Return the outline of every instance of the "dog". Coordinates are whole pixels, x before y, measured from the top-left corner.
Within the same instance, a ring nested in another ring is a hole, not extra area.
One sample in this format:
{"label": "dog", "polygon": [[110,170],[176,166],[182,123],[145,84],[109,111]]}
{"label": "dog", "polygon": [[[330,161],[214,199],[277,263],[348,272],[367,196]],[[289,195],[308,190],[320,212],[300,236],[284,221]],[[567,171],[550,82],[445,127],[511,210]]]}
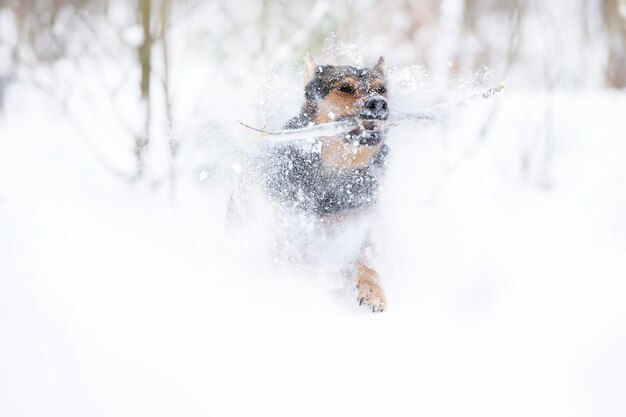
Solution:
{"label": "dog", "polygon": [[[293,213],[310,216],[327,229],[348,228],[348,233],[354,222],[373,216],[387,160],[388,148],[384,141],[386,132],[378,122],[386,120],[389,116],[387,84],[384,58],[380,58],[372,68],[337,65],[319,65],[307,53],[304,70],[305,86],[304,90],[305,100],[300,113],[285,124],[285,129],[296,129],[319,124],[350,119],[358,120],[360,127],[341,135],[318,138],[313,145],[285,144],[270,143],[255,165],[256,179],[266,194],[283,208]],[[370,230],[365,230],[358,239],[358,249],[349,263],[347,270],[355,285],[358,304],[366,306],[374,312],[383,312],[388,304],[374,262],[373,244]]]}

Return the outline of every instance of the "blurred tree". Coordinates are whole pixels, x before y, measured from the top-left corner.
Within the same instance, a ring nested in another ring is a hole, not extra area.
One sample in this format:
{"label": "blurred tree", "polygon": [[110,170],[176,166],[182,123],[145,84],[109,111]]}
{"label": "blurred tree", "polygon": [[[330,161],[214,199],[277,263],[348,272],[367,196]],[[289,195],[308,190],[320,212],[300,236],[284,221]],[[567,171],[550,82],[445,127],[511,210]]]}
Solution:
{"label": "blurred tree", "polygon": [[[319,59],[365,65],[383,53],[391,66],[418,64],[440,91],[457,78],[471,87],[484,79],[463,79],[465,75],[475,76],[486,66],[499,77],[510,74],[520,86],[550,89],[565,85],[577,86],[590,79],[596,87],[606,80],[607,87],[626,87],[626,0],[441,0],[309,0],[298,2],[283,0],[183,0],[0,0],[0,108],[4,91],[16,80],[35,86],[60,100],[85,104],[71,118],[76,125],[83,124],[80,135],[101,162],[126,180],[166,183],[168,177],[172,194],[177,175],[175,170],[181,147],[178,138],[185,138],[175,130],[193,118],[218,124],[225,118],[217,104],[225,99],[240,100],[250,99],[249,90],[242,95],[228,93],[254,87],[273,66],[287,66],[299,61],[308,49],[326,56]],[[583,39],[596,41],[604,31],[608,36],[591,60],[580,48]],[[183,88],[199,90],[193,92],[203,104],[196,107],[177,101]],[[598,28],[587,19],[580,19],[580,11],[593,9]],[[606,69],[600,59],[605,50],[607,54]],[[184,108],[192,115],[182,123]],[[122,148],[125,158],[119,158],[118,148]],[[83,93],[82,101],[71,95]],[[181,73],[194,78],[190,82]],[[596,72],[595,79],[586,75]]]}
{"label": "blurred tree", "polygon": [[609,40],[608,43],[608,59],[606,71],[606,75],[607,85],[614,88],[622,88],[626,87],[626,0],[603,0],[603,15]]}
{"label": "blurred tree", "polygon": [[149,145],[150,139],[151,105],[151,64],[153,37],[151,30],[152,10],[152,0],[139,0],[138,3],[139,12],[137,14],[142,30],[142,40],[138,47],[138,56],[141,75],[140,80],[140,85],[141,95],[145,111],[145,128],[144,132],[135,138],[136,171],[133,179],[138,180],[144,175],[145,165],[145,154]]}

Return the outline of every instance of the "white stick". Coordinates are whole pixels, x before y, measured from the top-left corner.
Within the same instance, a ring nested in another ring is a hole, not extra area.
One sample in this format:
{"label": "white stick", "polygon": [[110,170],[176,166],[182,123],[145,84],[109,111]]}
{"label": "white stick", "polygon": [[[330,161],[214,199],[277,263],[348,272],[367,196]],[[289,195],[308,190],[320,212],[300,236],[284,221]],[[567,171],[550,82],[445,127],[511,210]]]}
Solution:
{"label": "white stick", "polygon": [[332,136],[347,133],[359,127],[359,122],[354,119],[347,119],[342,121],[319,124],[297,129],[289,129],[273,131],[267,131],[249,126],[240,121],[238,122],[243,126],[260,133],[259,139],[275,142],[285,142],[297,140],[315,139],[319,137]]}
{"label": "white stick", "polygon": [[[494,87],[482,92],[477,92],[462,98],[437,104],[428,108],[414,112],[392,112],[389,119],[385,121],[371,120],[366,121],[369,123],[375,123],[379,129],[396,125],[400,122],[407,121],[423,121],[435,124],[445,119],[446,114],[445,110],[455,106],[462,106],[477,99],[487,99],[499,93],[505,88],[506,82],[504,81]],[[333,136],[347,133],[355,129],[362,127],[362,120],[356,119],[347,119],[345,120],[315,125],[297,129],[289,129],[273,131],[267,131],[262,129],[258,129],[238,121],[243,126],[260,133],[259,139],[274,142],[286,142],[300,140],[309,140],[321,137]]]}

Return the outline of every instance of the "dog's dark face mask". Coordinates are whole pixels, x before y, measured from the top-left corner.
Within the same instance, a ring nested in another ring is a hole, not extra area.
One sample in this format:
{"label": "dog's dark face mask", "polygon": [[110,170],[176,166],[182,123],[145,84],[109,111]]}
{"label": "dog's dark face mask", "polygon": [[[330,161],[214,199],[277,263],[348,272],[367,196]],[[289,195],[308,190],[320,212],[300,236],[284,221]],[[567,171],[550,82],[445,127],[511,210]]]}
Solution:
{"label": "dog's dark face mask", "polygon": [[351,118],[356,118],[362,121],[361,126],[345,135],[345,140],[371,146],[379,144],[384,136],[384,132],[376,121],[386,120],[389,115],[384,59],[380,58],[375,66],[371,68],[361,68],[349,66],[334,66],[328,65],[318,66],[307,56],[305,68],[305,76],[308,81],[305,88],[305,92],[307,112],[311,115],[314,123],[319,124]]}

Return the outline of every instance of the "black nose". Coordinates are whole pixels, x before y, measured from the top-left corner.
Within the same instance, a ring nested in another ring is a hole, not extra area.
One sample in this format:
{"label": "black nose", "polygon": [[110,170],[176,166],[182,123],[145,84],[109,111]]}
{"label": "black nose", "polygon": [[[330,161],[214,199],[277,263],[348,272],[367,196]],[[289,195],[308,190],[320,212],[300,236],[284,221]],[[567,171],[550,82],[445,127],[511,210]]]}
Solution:
{"label": "black nose", "polygon": [[375,96],[368,99],[365,104],[363,114],[366,117],[381,119],[386,119],[389,113],[387,100],[381,96]]}

